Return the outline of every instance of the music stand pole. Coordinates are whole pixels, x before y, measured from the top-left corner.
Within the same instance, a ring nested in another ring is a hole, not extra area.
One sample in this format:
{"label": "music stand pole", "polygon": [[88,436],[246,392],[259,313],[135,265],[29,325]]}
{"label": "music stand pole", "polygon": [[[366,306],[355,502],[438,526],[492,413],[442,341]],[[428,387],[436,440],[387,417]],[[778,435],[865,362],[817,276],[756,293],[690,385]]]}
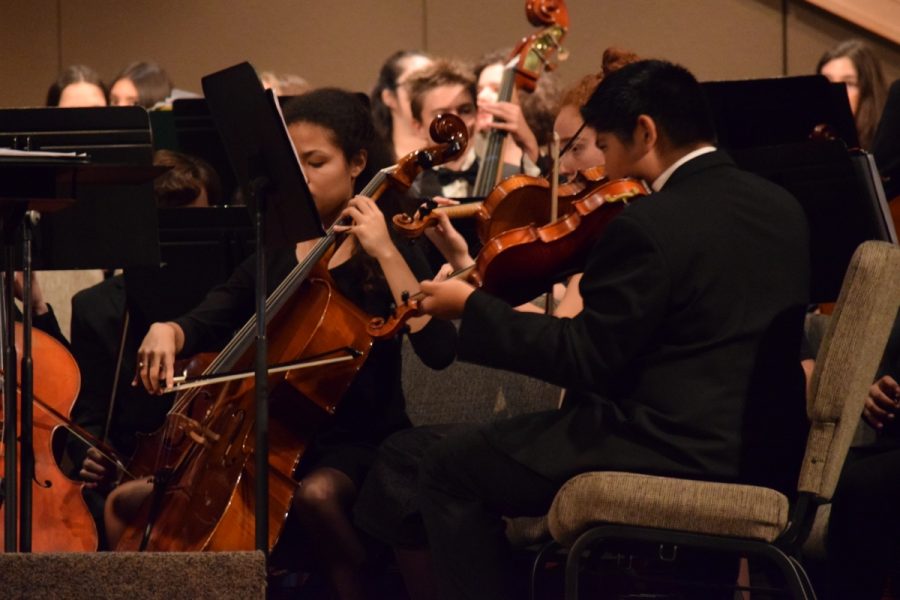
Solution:
{"label": "music stand pole", "polygon": [[265,235],[266,191],[268,180],[265,176],[257,176],[251,182],[250,191],[256,207],[256,268],[257,272],[256,287],[256,321],[257,327],[255,373],[255,400],[256,410],[255,433],[255,531],[256,549],[262,551],[268,558],[268,516],[269,512],[268,491],[268,413],[267,371],[266,302],[267,297]]}
{"label": "music stand pole", "polygon": [[19,536],[19,552],[31,552],[32,544],[32,500],[33,488],[31,484],[34,478],[33,423],[33,382],[32,327],[33,310],[32,303],[32,240],[33,228],[37,223],[40,214],[35,211],[26,211],[23,223],[23,333],[21,366],[20,449],[21,455],[20,460],[21,474],[19,518],[20,523]]}
{"label": "music stand pole", "polygon": [[3,502],[4,514],[4,552],[17,552],[18,508],[18,467],[17,434],[18,425],[15,328],[14,277],[15,247],[14,234],[26,207],[25,202],[12,202],[4,215],[3,236],[6,262],[4,283],[5,287],[4,327],[3,352],[4,380],[3,379],[4,405],[3,445],[5,454],[4,469]]}

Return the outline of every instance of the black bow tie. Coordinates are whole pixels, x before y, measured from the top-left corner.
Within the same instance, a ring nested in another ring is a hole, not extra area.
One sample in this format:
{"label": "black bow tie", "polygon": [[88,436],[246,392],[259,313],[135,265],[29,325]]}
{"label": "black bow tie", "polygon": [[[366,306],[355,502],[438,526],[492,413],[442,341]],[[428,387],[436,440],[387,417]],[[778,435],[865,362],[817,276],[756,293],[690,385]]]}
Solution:
{"label": "black bow tie", "polygon": [[475,160],[465,171],[457,171],[442,167],[439,167],[435,169],[439,183],[443,187],[457,181],[462,180],[466,181],[470,185],[474,185],[477,177],[479,160]]}

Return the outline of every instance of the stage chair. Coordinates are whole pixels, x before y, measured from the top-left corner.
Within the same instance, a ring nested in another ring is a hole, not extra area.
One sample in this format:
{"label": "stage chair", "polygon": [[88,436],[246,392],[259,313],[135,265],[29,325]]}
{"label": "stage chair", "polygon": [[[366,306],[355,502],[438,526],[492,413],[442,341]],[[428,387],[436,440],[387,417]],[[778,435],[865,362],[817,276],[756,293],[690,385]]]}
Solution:
{"label": "stage chair", "polygon": [[769,561],[783,574],[793,598],[816,598],[805,571],[795,557],[808,532],[817,507],[831,498],[900,302],[900,248],[884,242],[865,242],[857,249],[845,275],[838,302],[826,331],[811,384],[807,407],[811,425],[799,481],[797,498],[792,505],[785,495],[767,487],[688,480],[619,472],[589,472],[571,478],[559,491],[548,514],[548,526],[556,543],[569,550],[566,566],[566,599],[578,598],[580,562],[587,549],[598,549],[601,542],[641,542],[667,552],[678,552],[680,547],[694,547]]}

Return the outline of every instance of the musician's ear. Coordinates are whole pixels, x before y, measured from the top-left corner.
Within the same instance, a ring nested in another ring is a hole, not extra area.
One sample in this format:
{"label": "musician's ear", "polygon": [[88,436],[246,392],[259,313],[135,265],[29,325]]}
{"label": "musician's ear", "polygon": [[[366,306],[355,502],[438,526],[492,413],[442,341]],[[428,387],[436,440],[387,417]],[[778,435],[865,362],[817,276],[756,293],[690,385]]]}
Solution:
{"label": "musician's ear", "polygon": [[365,168],[367,161],[367,150],[361,149],[352,157],[349,163],[351,178],[355,180]]}
{"label": "musician's ear", "polygon": [[652,148],[658,145],[659,141],[659,132],[656,124],[653,118],[645,114],[642,114],[638,116],[634,134],[633,141],[639,144],[646,149]]}
{"label": "musician's ear", "polygon": [[397,93],[386,88],[381,91],[381,99],[382,103],[392,110],[398,110],[398,102]]}

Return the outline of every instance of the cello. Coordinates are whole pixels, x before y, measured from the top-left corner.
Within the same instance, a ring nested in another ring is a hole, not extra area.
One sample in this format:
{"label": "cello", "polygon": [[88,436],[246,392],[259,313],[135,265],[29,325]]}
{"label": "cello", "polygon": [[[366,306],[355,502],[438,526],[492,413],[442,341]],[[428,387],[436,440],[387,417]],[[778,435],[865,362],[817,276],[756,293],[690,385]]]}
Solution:
{"label": "cello", "polygon": [[[80,373],[75,360],[63,344],[42,330],[32,329],[34,367],[34,405],[33,432],[34,477],[31,483],[32,491],[33,520],[37,524],[32,533],[32,550],[36,552],[85,552],[98,550],[98,537],[96,526],[82,495],[83,483],[71,480],[61,471],[54,455],[54,440],[65,419],[62,415],[70,412],[80,389]],[[22,355],[23,325],[16,322],[16,352],[20,362]],[[6,509],[0,497],[0,514]],[[4,529],[4,522],[0,518],[0,536]],[[0,465],[0,476],[9,476]],[[20,452],[29,451],[20,447]]]}
{"label": "cello", "polygon": [[[267,299],[269,341],[268,364],[292,363],[283,370],[269,375],[270,403],[269,504],[268,547],[276,543],[297,487],[293,474],[317,426],[337,410],[338,401],[362,365],[373,343],[364,328],[368,317],[337,293],[325,267],[336,237],[336,223]],[[179,442],[169,448],[173,457],[154,473],[154,492],[144,503],[138,517],[127,525],[116,550],[148,549],[177,551],[249,549],[253,547],[254,453],[253,381],[246,378],[198,387],[178,396],[175,403],[180,408],[199,396],[207,396],[210,407],[200,419],[171,416],[172,429],[180,432]],[[422,169],[458,156],[466,147],[466,129],[458,118],[449,114],[432,123],[431,134],[441,144],[409,154],[395,166],[380,171],[361,194],[375,198],[390,186],[407,187]],[[207,375],[247,368],[252,358],[252,333],[256,325],[252,318],[213,361]],[[327,368],[302,369],[299,363],[326,360],[333,363]]]}

